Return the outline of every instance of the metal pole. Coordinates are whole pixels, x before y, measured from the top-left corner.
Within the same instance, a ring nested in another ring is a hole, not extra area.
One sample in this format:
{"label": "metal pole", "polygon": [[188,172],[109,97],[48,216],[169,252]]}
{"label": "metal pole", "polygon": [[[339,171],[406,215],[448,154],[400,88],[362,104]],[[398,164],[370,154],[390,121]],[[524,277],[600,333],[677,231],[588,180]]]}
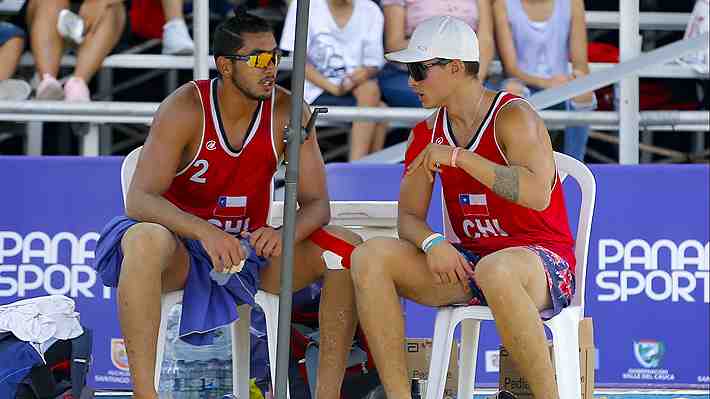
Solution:
{"label": "metal pole", "polygon": [[193,75],[195,79],[205,79],[209,78],[209,67],[208,63],[209,49],[209,2],[206,0],[193,1],[193,32],[195,47]]}
{"label": "metal pole", "polygon": [[281,280],[279,300],[278,337],[276,363],[276,376],[275,391],[277,399],[286,399],[288,394],[287,378],[288,374],[293,278],[293,271],[297,191],[299,156],[302,137],[302,114],[305,71],[306,43],[308,31],[308,21],[310,0],[298,0],[296,22],[291,93],[292,102],[289,128],[286,132],[287,136],[287,163],[285,181],[285,201],[283,239],[283,252],[281,270]]}
{"label": "metal pole", "polygon": [[[620,92],[619,111],[620,115],[619,134],[620,139],[619,152],[619,163],[624,164],[638,164],[639,160],[639,83],[638,74],[632,73],[623,78],[620,82]],[[620,27],[619,31],[620,49],[620,62],[625,62],[637,57],[640,53],[641,42],[639,32],[639,21],[640,15],[639,0],[619,0],[620,12]]]}

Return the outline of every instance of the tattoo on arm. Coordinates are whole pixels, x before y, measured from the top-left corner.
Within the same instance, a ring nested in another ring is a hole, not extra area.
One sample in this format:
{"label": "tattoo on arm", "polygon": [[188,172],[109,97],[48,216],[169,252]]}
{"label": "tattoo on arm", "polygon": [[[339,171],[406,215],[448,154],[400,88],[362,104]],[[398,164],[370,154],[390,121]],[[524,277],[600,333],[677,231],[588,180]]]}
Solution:
{"label": "tattoo on arm", "polygon": [[499,195],[517,204],[519,197],[519,179],[518,172],[515,168],[500,166],[495,166],[495,178],[492,190]]}

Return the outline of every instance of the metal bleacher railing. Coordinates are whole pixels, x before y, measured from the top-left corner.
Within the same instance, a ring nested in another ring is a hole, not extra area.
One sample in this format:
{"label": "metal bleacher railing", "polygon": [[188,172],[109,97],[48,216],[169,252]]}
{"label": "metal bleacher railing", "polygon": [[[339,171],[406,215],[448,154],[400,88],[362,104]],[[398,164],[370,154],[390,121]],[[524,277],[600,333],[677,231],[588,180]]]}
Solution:
{"label": "metal bleacher railing", "polygon": [[[638,112],[638,77],[656,77],[682,79],[708,79],[708,75],[673,62],[650,63],[645,67],[635,69],[620,79],[621,94],[619,112],[589,112],[541,111],[542,116],[552,128],[588,122],[594,128],[620,128],[620,163],[639,163],[639,127],[648,130],[672,130],[695,131],[703,140],[709,124],[708,112],[697,111],[656,111]],[[83,104],[72,104],[61,102],[26,101],[22,102],[0,102],[0,120],[28,122],[26,153],[37,155],[42,153],[42,122],[60,121],[89,123],[89,128],[81,136],[81,154],[88,156],[110,153],[110,147],[100,144],[110,138],[99,127],[105,123],[150,124],[157,103],[136,103],[99,101]],[[206,78],[215,61],[208,54],[208,26],[209,14],[206,2],[196,2],[193,17],[193,34],[196,46],[195,56],[173,56],[129,53],[141,50],[135,48],[128,53],[114,54],[106,58],[99,76],[99,98],[111,99],[111,71],[116,68],[131,69],[167,70],[193,69],[194,78]],[[686,13],[639,13],[638,0],[622,0],[620,4],[620,12],[587,12],[588,29],[620,29],[621,61],[631,60],[641,55],[639,29],[673,31],[684,30],[690,15]],[[429,115],[429,111],[421,109],[373,109],[350,107],[330,107],[330,112],[323,117],[323,125],[347,122],[358,119],[390,121],[393,126],[410,126]],[[402,146],[368,157],[370,161],[396,162],[401,158]],[[616,64],[592,64],[590,78],[597,72],[613,70]],[[73,57],[64,56],[62,65],[69,66],[76,62]],[[284,72],[291,69],[290,58],[279,66]],[[32,65],[32,58],[26,54],[22,61],[23,65]],[[495,62],[491,69],[495,72],[501,70],[500,63]],[[577,94],[556,97],[558,102]],[[594,88],[591,80],[586,90]],[[174,73],[171,80],[178,81]],[[565,86],[575,86],[576,81]]]}

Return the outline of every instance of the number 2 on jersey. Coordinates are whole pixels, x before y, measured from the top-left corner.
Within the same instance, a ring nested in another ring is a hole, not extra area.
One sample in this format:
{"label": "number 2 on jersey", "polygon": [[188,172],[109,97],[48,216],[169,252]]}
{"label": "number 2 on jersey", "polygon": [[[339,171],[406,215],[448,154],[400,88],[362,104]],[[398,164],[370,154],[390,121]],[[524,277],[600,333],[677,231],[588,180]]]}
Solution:
{"label": "number 2 on jersey", "polygon": [[192,166],[202,168],[195,173],[195,174],[190,177],[190,181],[203,184],[207,181],[206,177],[201,177],[208,171],[209,164],[207,160],[200,159],[195,162]]}

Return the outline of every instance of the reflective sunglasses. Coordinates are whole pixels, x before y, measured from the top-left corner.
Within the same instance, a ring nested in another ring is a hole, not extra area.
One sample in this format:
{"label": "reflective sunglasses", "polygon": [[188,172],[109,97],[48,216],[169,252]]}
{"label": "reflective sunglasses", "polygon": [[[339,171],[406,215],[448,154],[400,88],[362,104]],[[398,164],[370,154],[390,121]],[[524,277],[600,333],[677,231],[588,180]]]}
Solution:
{"label": "reflective sunglasses", "polygon": [[281,51],[277,50],[272,52],[260,52],[255,54],[247,55],[220,55],[223,57],[240,61],[246,62],[248,66],[258,68],[264,69],[268,67],[272,61],[275,66],[278,66],[278,64],[282,55]]}
{"label": "reflective sunglasses", "polygon": [[428,69],[434,66],[439,65],[445,65],[453,61],[451,60],[441,59],[437,59],[433,62],[428,64],[424,64],[423,62],[407,63],[408,70],[410,75],[414,81],[424,81],[427,77],[427,73]]}

